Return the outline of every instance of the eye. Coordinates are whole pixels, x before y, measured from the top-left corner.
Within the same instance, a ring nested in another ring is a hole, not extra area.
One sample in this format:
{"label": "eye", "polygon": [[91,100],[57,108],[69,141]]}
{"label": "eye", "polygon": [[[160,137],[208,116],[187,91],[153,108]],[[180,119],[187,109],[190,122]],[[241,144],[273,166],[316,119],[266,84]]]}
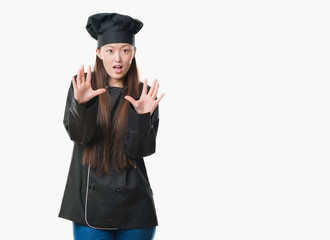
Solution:
{"label": "eye", "polygon": [[124,54],[125,53],[128,53],[129,51],[129,49],[123,49]]}
{"label": "eye", "polygon": [[107,51],[108,53],[112,53],[114,51],[112,49],[108,49]]}

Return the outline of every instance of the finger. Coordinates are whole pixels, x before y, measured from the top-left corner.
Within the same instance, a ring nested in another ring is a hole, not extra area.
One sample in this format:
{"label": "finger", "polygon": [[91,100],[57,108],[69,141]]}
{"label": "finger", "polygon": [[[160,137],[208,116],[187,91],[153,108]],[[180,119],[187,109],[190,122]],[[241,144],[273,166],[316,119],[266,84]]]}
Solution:
{"label": "finger", "polygon": [[86,82],[89,86],[91,82],[91,67],[92,66],[88,65],[87,73],[87,77]]}
{"label": "finger", "polygon": [[81,75],[82,83],[85,83],[85,75],[84,66],[82,65],[81,71]]}
{"label": "finger", "polygon": [[145,79],[143,86],[142,94],[147,94],[147,79]]}
{"label": "finger", "polygon": [[106,89],[104,88],[100,88],[102,89],[98,89],[94,91],[95,96],[98,95],[102,94],[106,92]]}
{"label": "finger", "polygon": [[77,82],[77,84],[78,88],[81,84],[81,66],[78,70],[78,73],[76,78]]}
{"label": "finger", "polygon": [[91,97],[91,99],[95,97],[96,96],[97,96],[106,92],[106,89],[104,88],[100,88],[102,89],[98,89],[92,92]]}
{"label": "finger", "polygon": [[166,93],[162,93],[160,97],[160,99],[159,97],[156,101],[157,105],[161,100],[165,94]]}
{"label": "finger", "polygon": [[151,97],[152,96],[154,92],[155,86],[157,82],[157,80],[156,78],[153,82],[151,87],[148,93]]}
{"label": "finger", "polygon": [[77,84],[74,77],[73,75],[72,80],[74,90],[75,92],[77,88]]}
{"label": "finger", "polygon": [[134,99],[130,96],[126,95],[124,98],[134,105],[136,101],[135,99]]}
{"label": "finger", "polygon": [[157,82],[154,92],[153,91],[152,99],[155,99],[157,95],[159,87],[159,82]]}

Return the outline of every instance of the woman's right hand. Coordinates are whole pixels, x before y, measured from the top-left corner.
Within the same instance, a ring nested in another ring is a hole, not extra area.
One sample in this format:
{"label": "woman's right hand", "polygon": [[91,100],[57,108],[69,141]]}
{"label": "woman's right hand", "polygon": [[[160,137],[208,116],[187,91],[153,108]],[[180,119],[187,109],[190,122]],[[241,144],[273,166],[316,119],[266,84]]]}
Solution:
{"label": "woman's right hand", "polygon": [[87,102],[96,96],[106,92],[106,88],[102,88],[95,90],[94,91],[91,87],[91,67],[89,64],[88,68],[87,77],[85,80],[84,67],[82,64],[79,70],[78,71],[77,78],[76,82],[74,76],[72,79],[74,91],[74,97],[78,103],[83,104]]}

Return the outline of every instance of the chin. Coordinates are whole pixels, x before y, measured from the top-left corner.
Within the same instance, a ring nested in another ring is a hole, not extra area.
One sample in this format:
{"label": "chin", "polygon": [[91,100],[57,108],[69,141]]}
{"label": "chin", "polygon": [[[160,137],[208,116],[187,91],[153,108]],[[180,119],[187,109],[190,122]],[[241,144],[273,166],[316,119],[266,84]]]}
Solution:
{"label": "chin", "polygon": [[121,75],[117,74],[107,74],[111,77],[110,78],[117,80],[120,80],[125,79],[123,78],[127,75],[125,74],[119,74]]}
{"label": "chin", "polygon": [[114,79],[119,79],[117,80],[122,79],[127,75],[127,72],[119,74],[118,74],[111,72],[110,74],[108,73],[109,76]]}

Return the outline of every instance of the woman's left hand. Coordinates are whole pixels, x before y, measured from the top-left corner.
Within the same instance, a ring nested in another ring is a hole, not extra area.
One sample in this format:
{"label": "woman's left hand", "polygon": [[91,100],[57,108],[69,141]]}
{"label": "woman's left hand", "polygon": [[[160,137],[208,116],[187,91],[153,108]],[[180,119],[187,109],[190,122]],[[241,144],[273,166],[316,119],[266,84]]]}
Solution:
{"label": "woman's left hand", "polygon": [[158,104],[165,94],[166,93],[162,93],[162,95],[156,100],[159,84],[156,79],[154,80],[150,89],[148,93],[147,92],[147,80],[146,78],[143,85],[143,89],[140,97],[138,101],[134,99],[130,96],[126,95],[124,98],[129,101],[133,105],[135,109],[138,114],[142,114],[150,112],[151,116],[153,112],[154,111]]}

